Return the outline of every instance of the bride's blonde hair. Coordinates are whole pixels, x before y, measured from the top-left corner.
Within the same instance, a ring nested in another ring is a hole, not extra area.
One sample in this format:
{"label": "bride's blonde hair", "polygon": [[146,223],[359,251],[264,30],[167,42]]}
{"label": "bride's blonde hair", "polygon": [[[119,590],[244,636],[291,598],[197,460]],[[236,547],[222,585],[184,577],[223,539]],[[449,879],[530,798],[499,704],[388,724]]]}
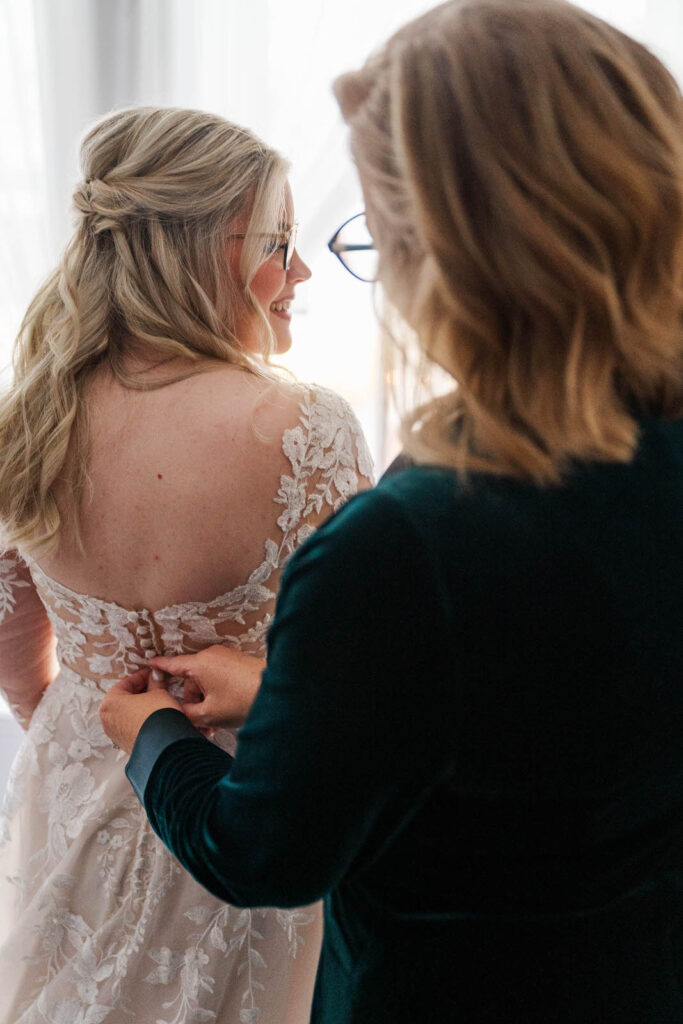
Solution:
{"label": "bride's blonde hair", "polygon": [[443,368],[458,385],[409,414],[404,425],[404,445],[418,460],[521,477],[540,483],[559,483],[575,459],[629,461],[637,443],[639,413],[675,418],[683,415],[683,100],[673,77],[647,49],[599,19],[562,0],[451,0],[404,27],[358,72],[342,76],[335,84],[366,196],[369,223],[380,254],[380,279],[391,302],[415,332],[426,360]]}
{"label": "bride's blonde hair", "polygon": [[[263,237],[281,230],[285,213],[286,161],[249,131],[214,115],[193,110],[143,107],[115,111],[90,128],[80,148],[83,179],[74,194],[77,223],[59,265],[31,302],[15,344],[13,386],[0,400],[0,517],[4,546],[49,552],[58,542],[60,515],[55,498],[55,484],[67,476],[74,520],[86,477],[87,440],[84,386],[93,369],[105,366],[126,388],[157,387],[131,368],[130,355],[136,348],[159,363],[178,356],[193,362],[198,373],[212,360],[220,360],[253,373],[265,373],[242,346],[234,331],[240,311],[249,310],[260,325],[263,352],[267,359],[273,344],[267,318],[250,289],[251,279],[270,251]],[[251,212],[240,263],[242,286],[231,279],[226,252],[228,225],[241,211]]]}

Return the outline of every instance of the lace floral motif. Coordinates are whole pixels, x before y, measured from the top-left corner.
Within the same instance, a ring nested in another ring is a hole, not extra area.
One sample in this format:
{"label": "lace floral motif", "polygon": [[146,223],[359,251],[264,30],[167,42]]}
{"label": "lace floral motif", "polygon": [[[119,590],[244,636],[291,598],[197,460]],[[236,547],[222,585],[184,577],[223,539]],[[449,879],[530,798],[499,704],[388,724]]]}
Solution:
{"label": "lace floral motif", "polygon": [[[234,909],[211,897],[181,869],[153,832],[123,773],[125,755],[114,749],[101,728],[98,712],[103,690],[155,653],[175,654],[221,643],[262,654],[282,568],[325,510],[333,511],[357,491],[360,476],[372,478],[372,467],[359,426],[345,402],[324,389],[301,388],[299,422],[283,434],[282,449],[289,465],[274,499],[281,508],[277,518],[278,535],[264,539],[264,559],[243,585],[210,601],[173,605],[155,612],[126,610],[115,603],[76,593],[47,576],[36,563],[29,562],[32,580],[46,608],[56,639],[61,672],[40,701],[12,771],[0,834],[0,896],[6,919],[0,956],[0,1021],[20,1024],[84,1024],[226,1022],[245,1024],[303,1024],[303,1016],[288,1016],[288,992],[297,970],[303,984],[311,986],[318,952],[319,906],[294,910]],[[0,620],[14,611],[17,588],[31,585],[25,564],[13,554],[0,557]],[[219,742],[228,749],[236,741],[226,732]]]}
{"label": "lace floral motif", "polygon": [[29,580],[21,578],[21,569],[26,567],[16,552],[6,552],[0,559],[0,622],[15,609],[16,601],[16,589],[30,586]]}

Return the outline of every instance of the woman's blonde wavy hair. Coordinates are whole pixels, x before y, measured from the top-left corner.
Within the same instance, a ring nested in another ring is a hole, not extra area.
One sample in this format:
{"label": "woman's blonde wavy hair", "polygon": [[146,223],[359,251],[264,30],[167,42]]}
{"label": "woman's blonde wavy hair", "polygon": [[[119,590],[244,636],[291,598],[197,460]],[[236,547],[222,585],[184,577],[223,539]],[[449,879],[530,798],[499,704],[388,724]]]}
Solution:
{"label": "woman's blonde wavy hair", "polygon": [[[250,282],[269,252],[263,236],[281,229],[285,211],[286,161],[247,130],[209,113],[183,109],[140,107],[113,112],[89,129],[80,148],[83,179],[73,195],[78,222],[59,265],[31,302],[15,344],[13,386],[0,400],[0,516],[4,546],[49,553],[58,543],[60,515],[55,498],[55,485],[67,478],[77,538],[77,510],[87,476],[87,409],[83,388],[95,368],[105,367],[126,387],[146,390],[207,368],[207,360],[220,360],[252,373],[266,373],[241,345],[234,331],[240,313],[251,312],[261,328],[263,353],[267,360],[274,344],[267,319],[250,289]],[[152,382],[131,367],[131,353],[137,351],[159,364],[178,356],[195,363],[195,369]],[[243,211],[251,212],[240,262],[241,286],[231,278],[226,253],[228,224]]]}
{"label": "woman's blonde wavy hair", "polygon": [[562,0],[451,0],[402,28],[361,70],[338,78],[334,90],[351,131],[351,145],[365,191],[369,223],[380,254],[380,280],[390,300],[416,334],[425,360],[442,367],[457,385],[405,417],[404,444],[417,460],[520,477],[542,485],[562,482],[575,460],[627,461],[634,455],[642,413],[675,419],[683,414],[683,100],[673,77],[646,48],[597,18]]}

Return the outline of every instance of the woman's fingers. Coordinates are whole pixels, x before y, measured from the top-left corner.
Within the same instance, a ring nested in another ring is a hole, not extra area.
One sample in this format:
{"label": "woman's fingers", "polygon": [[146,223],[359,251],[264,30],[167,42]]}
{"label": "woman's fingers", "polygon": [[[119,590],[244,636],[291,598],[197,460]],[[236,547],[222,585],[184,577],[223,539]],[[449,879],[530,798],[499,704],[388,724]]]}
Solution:
{"label": "woman's fingers", "polygon": [[[149,664],[153,671],[160,670],[184,681],[184,695],[183,708],[189,720],[200,728],[212,727],[225,728],[239,727],[245,720],[260,684],[261,674],[266,664],[263,660],[235,649],[230,649],[220,645],[214,645],[193,655],[182,655],[175,657],[157,657],[150,659]],[[155,679],[149,688],[157,689],[162,685]]]}
{"label": "woman's fingers", "polygon": [[204,693],[194,678],[190,676],[185,678],[184,683],[184,692],[183,699],[184,703],[197,703],[204,700]]}
{"label": "woman's fingers", "polygon": [[159,669],[157,668],[153,668],[149,673],[148,686],[148,691],[163,690],[167,690],[171,677]]}
{"label": "woman's fingers", "polygon": [[184,702],[182,707],[183,712],[189,721],[198,728],[203,725],[203,712],[201,709],[202,702],[196,702],[192,703]]}
{"label": "woman's fingers", "polygon": [[147,689],[149,670],[144,668],[128,676],[114,684],[110,689],[116,692],[136,694],[143,692]]}
{"label": "woman's fingers", "polygon": [[195,655],[179,655],[181,656],[166,657],[160,656],[149,659],[149,663],[150,667],[158,669],[170,675],[178,677],[183,677],[189,675],[192,671]]}
{"label": "woman's fingers", "polygon": [[214,728],[216,724],[212,719],[210,702],[208,699],[192,703],[183,703],[182,710],[186,717],[192,724],[206,732]]}

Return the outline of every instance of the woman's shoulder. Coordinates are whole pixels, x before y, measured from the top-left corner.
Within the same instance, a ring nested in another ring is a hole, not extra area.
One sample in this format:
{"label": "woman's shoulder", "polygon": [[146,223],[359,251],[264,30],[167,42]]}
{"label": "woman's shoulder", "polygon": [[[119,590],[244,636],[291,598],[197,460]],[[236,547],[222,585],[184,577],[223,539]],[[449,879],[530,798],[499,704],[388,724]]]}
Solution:
{"label": "woman's shoulder", "polygon": [[418,464],[402,459],[391,464],[374,487],[355,498],[327,525],[327,529],[349,536],[354,535],[359,546],[369,550],[384,538],[392,536],[396,542],[420,544],[428,548],[462,547],[463,552],[474,550],[473,541],[509,528],[510,509],[515,500],[497,480],[477,479],[464,480],[455,470],[442,466]]}
{"label": "woman's shoulder", "polygon": [[577,538],[597,535],[600,531],[617,532],[632,516],[644,523],[655,511],[660,520],[681,507],[671,499],[683,490],[683,462],[681,458],[682,424],[659,421],[644,427],[639,451],[632,461],[577,465],[558,486],[540,486],[531,481],[485,473],[461,474],[449,467],[395,460],[381,478],[377,486],[343,513],[341,526],[354,523],[358,533],[386,529],[389,520],[414,536],[421,535],[428,546],[446,546],[459,552],[461,559],[477,558],[482,549],[524,554],[534,548],[576,544]]}

